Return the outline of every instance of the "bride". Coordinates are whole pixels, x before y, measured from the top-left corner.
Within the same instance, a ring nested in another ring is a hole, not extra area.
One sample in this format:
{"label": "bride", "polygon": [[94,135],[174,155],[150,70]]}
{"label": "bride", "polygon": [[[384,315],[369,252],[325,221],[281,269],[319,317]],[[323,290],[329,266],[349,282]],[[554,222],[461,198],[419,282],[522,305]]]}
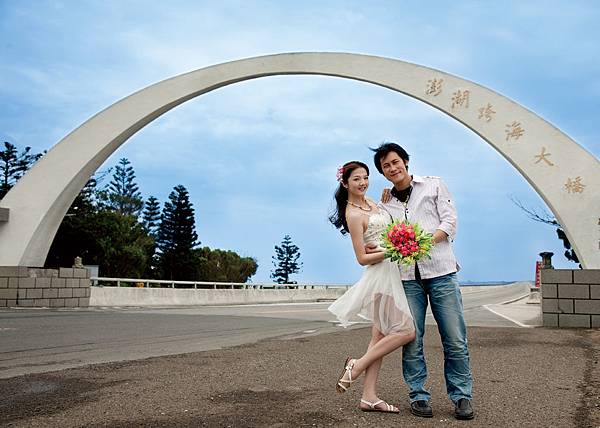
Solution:
{"label": "bride", "polygon": [[414,324],[404,292],[398,266],[384,257],[384,251],[366,254],[364,245],[379,244],[381,235],[392,220],[391,215],[365,196],[369,185],[369,169],[363,162],[351,161],[338,170],[339,185],[335,195],[336,209],[329,219],[343,234],[349,233],[358,263],[366,267],[359,281],[329,307],[329,311],[333,313],[344,327],[350,325],[351,319],[357,316],[372,321],[372,337],[365,354],[359,358],[347,358],[336,385],[336,390],[341,393],[346,391],[361,374],[365,373],[362,397],[358,408],[364,411],[369,411],[399,413],[398,409],[377,397],[376,385],[383,357],[415,339]]}

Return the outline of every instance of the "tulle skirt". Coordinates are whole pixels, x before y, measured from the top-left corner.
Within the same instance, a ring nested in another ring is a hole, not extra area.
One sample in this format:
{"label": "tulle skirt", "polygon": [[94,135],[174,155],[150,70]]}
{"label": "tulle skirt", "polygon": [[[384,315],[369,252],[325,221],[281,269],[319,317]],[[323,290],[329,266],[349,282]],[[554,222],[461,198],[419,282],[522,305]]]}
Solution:
{"label": "tulle skirt", "polygon": [[346,327],[352,324],[352,320],[358,317],[371,321],[376,328],[384,335],[395,334],[404,334],[414,332],[414,323],[404,291],[398,266],[394,263],[385,258],[382,262],[367,266],[358,282],[354,285],[344,294],[328,307],[329,311],[335,315],[342,326]]}

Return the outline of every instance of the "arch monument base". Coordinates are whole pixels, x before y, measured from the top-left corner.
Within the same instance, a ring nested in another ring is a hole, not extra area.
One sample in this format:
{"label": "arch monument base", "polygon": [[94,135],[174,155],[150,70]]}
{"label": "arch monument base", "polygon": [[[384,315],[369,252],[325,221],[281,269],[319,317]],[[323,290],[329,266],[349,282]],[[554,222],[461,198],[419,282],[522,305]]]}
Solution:
{"label": "arch monument base", "polygon": [[600,328],[600,269],[541,269],[542,307],[543,323],[544,327],[573,328]]}
{"label": "arch monument base", "polygon": [[0,267],[0,307],[89,307],[91,281],[88,270],[84,268],[63,268],[55,269],[33,268],[22,266],[15,266],[11,267]]}

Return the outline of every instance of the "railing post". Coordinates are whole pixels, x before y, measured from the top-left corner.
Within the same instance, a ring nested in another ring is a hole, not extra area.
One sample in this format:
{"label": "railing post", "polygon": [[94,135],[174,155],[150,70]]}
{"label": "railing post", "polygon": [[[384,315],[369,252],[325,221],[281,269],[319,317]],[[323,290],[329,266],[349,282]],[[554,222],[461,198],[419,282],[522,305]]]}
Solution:
{"label": "railing post", "polygon": [[117,287],[120,287],[120,280],[117,280]]}
{"label": "railing post", "polygon": [[172,282],[171,284],[171,288],[173,288],[174,290],[175,286],[175,282]]}

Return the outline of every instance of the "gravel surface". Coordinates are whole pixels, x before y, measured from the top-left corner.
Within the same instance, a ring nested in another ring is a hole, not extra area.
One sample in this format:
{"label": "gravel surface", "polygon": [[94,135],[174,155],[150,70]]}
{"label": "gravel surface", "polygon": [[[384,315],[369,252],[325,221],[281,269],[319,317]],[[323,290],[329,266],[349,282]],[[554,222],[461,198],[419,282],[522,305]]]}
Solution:
{"label": "gravel surface", "polygon": [[453,406],[445,395],[442,350],[435,327],[427,327],[426,348],[434,413],[433,419],[416,418],[410,414],[406,388],[402,380],[400,351],[385,358],[380,379],[380,397],[398,406],[401,414],[364,413],[357,409],[361,386],[359,382],[346,394],[336,394],[334,386],[345,356],[363,353],[369,338],[369,328],[346,330],[329,334],[280,338],[227,349],[118,363],[111,363],[0,380],[0,426],[31,427],[129,427],[137,426],[230,427],[286,427],[309,426],[362,427],[423,426],[600,427],[599,397],[600,393],[600,332],[592,330],[567,330],[470,327],[469,335],[474,384],[474,407],[477,415],[473,421],[456,421],[453,416]]}

